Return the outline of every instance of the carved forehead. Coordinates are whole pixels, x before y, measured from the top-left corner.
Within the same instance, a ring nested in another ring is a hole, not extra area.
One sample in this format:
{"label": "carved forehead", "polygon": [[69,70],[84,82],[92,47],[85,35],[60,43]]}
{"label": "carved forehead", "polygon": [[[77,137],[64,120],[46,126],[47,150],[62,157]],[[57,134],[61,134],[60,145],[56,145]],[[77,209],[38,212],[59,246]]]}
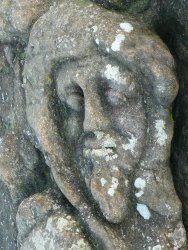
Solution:
{"label": "carved forehead", "polygon": [[107,56],[101,56],[97,55],[95,56],[86,58],[73,61],[66,61],[59,65],[57,69],[54,72],[54,78],[55,78],[59,88],[64,89],[68,88],[68,89],[76,84],[80,86],[83,90],[94,87],[95,89],[101,87],[108,82],[108,86],[115,90],[119,90],[124,91],[134,85],[134,89],[138,84],[139,86],[138,75],[134,72],[130,71],[127,67]]}
{"label": "carved forehead", "polygon": [[169,52],[158,37],[143,27],[143,25],[130,18],[111,12],[91,4],[87,6],[81,6],[75,1],[66,1],[58,8],[53,8],[36,22],[32,30],[29,44],[27,52],[27,62],[35,64],[35,61],[39,59],[43,61],[42,64],[46,64],[53,68],[54,62],[62,61],[68,58],[76,58],[76,59],[88,57],[95,63],[92,57],[101,57],[101,55],[108,57],[112,60],[112,68],[113,66],[113,61],[116,61],[116,65],[123,65],[147,79],[146,83],[143,87],[147,88],[147,92],[154,95],[158,98],[159,103],[164,103],[164,99],[167,105],[173,101],[177,91],[177,85],[176,80],[172,72],[173,68],[173,60]]}
{"label": "carved forehead", "polygon": [[[79,5],[73,1],[66,1],[59,7],[53,8],[39,19],[33,27],[30,37],[30,43],[32,47],[33,55],[43,53],[43,54],[52,51],[56,51],[56,55],[59,56],[65,57],[66,52],[69,51],[69,57],[78,55],[81,49],[85,55],[92,53],[89,49],[95,40],[96,44],[104,42],[104,46],[108,46],[109,50],[112,46],[112,51],[117,52],[119,51],[117,46],[121,47],[123,44],[127,51],[133,50],[133,54],[137,54],[137,47],[141,47],[145,42],[144,46],[155,46],[160,44],[159,48],[164,50],[163,46],[158,37],[151,33],[143,27],[143,24],[140,24],[132,19],[106,10],[91,4],[85,7]],[[43,45],[43,51],[38,49]]]}

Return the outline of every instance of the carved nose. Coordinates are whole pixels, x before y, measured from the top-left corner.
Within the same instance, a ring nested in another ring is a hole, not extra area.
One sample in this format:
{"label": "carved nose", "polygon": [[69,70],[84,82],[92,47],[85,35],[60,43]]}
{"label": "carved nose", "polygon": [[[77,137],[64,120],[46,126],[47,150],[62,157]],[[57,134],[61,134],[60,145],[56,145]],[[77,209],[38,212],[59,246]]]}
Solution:
{"label": "carved nose", "polygon": [[85,103],[85,117],[83,127],[84,125],[84,131],[87,132],[92,132],[96,131],[105,130],[109,127],[109,122],[107,118],[105,117],[101,106],[99,102],[93,98],[88,100],[86,98]]}

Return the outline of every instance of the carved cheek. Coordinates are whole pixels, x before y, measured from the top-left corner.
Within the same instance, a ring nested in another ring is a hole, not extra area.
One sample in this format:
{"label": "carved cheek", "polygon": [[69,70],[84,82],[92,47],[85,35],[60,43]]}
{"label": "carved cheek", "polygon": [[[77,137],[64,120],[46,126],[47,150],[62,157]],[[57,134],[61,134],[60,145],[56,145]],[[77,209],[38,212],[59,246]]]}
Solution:
{"label": "carved cheek", "polygon": [[147,126],[145,112],[144,107],[140,104],[135,104],[137,105],[133,105],[128,108],[128,107],[115,108],[111,109],[111,114],[109,114],[109,115],[113,129],[115,130],[124,137],[129,139],[128,140],[128,144],[131,144],[127,146],[127,142],[123,144],[124,146],[125,151],[131,147],[132,151],[133,149],[133,143],[134,145],[134,155],[137,157],[135,158],[139,157],[144,147],[147,130]]}

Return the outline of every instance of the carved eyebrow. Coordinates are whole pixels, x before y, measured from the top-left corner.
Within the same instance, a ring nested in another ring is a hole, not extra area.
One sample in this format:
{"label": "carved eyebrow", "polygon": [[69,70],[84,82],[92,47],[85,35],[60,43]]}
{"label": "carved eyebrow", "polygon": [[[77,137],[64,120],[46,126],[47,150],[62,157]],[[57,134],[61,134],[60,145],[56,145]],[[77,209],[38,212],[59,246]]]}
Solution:
{"label": "carved eyebrow", "polygon": [[119,66],[115,65],[107,64],[105,70],[101,73],[101,77],[104,81],[108,83],[108,85],[115,89],[119,89],[126,90],[129,85],[130,85],[129,82],[130,79],[129,78],[131,72],[130,72],[126,70],[123,70],[127,72],[124,72],[120,71]]}
{"label": "carved eyebrow", "polygon": [[[108,78],[101,77],[100,85],[99,88],[101,87],[103,88],[108,87],[115,90],[118,90],[123,92],[124,90],[125,92],[128,86],[125,86],[127,85],[120,83],[122,82],[117,83],[107,79]],[[101,82],[102,80],[102,84]]]}
{"label": "carved eyebrow", "polygon": [[122,77],[120,72],[119,70],[119,66],[114,65],[116,66],[114,66],[110,64],[106,65],[105,71],[103,73],[104,78],[106,78],[108,80],[115,82],[120,82],[122,81]]}

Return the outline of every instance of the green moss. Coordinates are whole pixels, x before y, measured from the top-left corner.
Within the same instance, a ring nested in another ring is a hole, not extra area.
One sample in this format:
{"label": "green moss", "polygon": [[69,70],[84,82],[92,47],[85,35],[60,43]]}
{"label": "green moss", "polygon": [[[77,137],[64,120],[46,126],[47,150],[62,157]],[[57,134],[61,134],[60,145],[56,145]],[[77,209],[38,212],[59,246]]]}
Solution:
{"label": "green moss", "polygon": [[19,58],[21,60],[25,60],[26,55],[25,52],[21,52],[23,53],[20,53]]}
{"label": "green moss", "polygon": [[170,121],[174,122],[173,114],[174,113],[170,112]]}
{"label": "green moss", "polygon": [[10,68],[6,65],[2,66],[4,67],[0,67],[0,74],[5,75],[9,74],[10,72]]}
{"label": "green moss", "polygon": [[86,7],[91,4],[91,2],[87,0],[79,0],[78,3],[80,6],[85,7]]}
{"label": "green moss", "polygon": [[139,13],[144,11],[144,10],[148,5],[150,1],[151,0],[138,0],[136,1],[132,4],[131,5],[128,10],[129,13],[134,14]]}
{"label": "green moss", "polygon": [[6,119],[8,120],[4,121],[4,126],[6,130],[9,130],[13,128],[13,124],[14,118],[13,116],[12,119],[9,117],[11,119]]}
{"label": "green moss", "polygon": [[[46,78],[47,83],[50,85],[52,84],[53,80],[51,76],[49,75],[47,75]],[[50,89],[49,92],[50,90],[53,94],[53,90]]]}
{"label": "green moss", "polygon": [[95,237],[90,236],[89,239],[89,241],[93,248],[93,250],[99,250],[102,248],[98,245],[100,244],[93,238]]}

